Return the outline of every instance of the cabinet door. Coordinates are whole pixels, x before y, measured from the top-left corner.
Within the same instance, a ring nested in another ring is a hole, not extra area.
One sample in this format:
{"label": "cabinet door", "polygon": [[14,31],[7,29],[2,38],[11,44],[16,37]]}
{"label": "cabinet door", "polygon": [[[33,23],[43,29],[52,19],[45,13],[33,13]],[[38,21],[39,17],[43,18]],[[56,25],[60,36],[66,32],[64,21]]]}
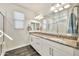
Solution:
{"label": "cabinet door", "polygon": [[54,52],[55,50],[54,54],[56,51],[61,52],[59,51],[63,52],[59,54],[61,54],[71,56],[73,56],[73,48],[67,46],[57,43],[50,41],[50,43],[49,43],[53,49]]}
{"label": "cabinet door", "polygon": [[31,43],[32,47],[41,55],[42,55],[41,53],[42,49],[41,51],[42,46],[41,48],[41,42],[39,37],[33,36],[32,35]]}
{"label": "cabinet door", "polygon": [[38,53],[40,53],[40,55],[45,56],[50,56],[50,52],[48,51],[50,51],[49,47],[51,46],[47,43],[50,42],[45,39],[37,37],[32,36],[32,40],[31,44]]}
{"label": "cabinet door", "polygon": [[41,51],[41,44],[42,44],[39,37],[38,37],[35,39],[36,47],[39,51],[40,53]]}
{"label": "cabinet door", "polygon": [[64,52],[61,50],[57,48],[53,47],[52,52],[54,57],[55,56],[69,56],[67,52],[66,54],[65,50]]}
{"label": "cabinet door", "polygon": [[74,49],[74,56],[79,56],[79,50],[78,49]]}
{"label": "cabinet door", "polygon": [[41,45],[41,52],[43,56],[50,56],[49,50],[50,46],[48,43],[49,42],[45,40],[47,39],[41,39],[43,38],[40,39]]}
{"label": "cabinet door", "polygon": [[36,37],[32,35],[31,38],[31,42],[30,42],[34,49],[35,48],[36,50]]}
{"label": "cabinet door", "polygon": [[31,34],[30,43],[33,48],[35,48],[36,47],[35,42],[35,36],[32,36]]}

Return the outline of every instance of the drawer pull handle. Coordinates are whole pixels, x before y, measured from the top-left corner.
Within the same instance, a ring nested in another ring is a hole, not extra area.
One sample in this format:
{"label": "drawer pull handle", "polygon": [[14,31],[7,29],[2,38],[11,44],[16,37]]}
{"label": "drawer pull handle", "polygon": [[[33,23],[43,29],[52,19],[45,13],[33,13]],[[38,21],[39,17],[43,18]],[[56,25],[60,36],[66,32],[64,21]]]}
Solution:
{"label": "drawer pull handle", "polygon": [[51,48],[49,48],[49,53],[52,57],[53,55],[53,49]]}

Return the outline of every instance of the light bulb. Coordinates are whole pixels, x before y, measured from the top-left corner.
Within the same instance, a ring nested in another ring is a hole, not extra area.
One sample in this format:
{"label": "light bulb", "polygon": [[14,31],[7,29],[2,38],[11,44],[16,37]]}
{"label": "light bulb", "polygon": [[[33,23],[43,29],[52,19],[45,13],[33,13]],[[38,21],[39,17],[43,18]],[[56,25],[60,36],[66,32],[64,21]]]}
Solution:
{"label": "light bulb", "polygon": [[68,4],[63,7],[65,8],[69,8],[70,6],[70,4]]}
{"label": "light bulb", "polygon": [[63,10],[62,6],[60,9],[59,7],[59,11],[62,11]]}

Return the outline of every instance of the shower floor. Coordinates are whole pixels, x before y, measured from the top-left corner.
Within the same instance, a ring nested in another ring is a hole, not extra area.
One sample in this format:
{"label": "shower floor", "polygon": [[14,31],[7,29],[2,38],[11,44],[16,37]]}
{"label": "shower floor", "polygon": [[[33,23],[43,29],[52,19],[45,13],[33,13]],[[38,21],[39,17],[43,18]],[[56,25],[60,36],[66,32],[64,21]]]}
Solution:
{"label": "shower floor", "polygon": [[40,56],[40,54],[36,52],[32,46],[30,45],[28,46],[27,46],[20,48],[16,49],[6,52],[4,56]]}

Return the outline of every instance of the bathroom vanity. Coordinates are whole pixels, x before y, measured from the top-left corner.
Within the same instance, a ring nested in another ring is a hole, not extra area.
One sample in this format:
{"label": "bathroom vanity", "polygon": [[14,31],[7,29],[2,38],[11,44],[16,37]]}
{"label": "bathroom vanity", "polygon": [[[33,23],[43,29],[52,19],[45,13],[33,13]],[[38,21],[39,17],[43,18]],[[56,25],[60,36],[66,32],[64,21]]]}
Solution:
{"label": "bathroom vanity", "polygon": [[79,7],[75,6],[73,6],[73,7],[58,13],[55,13],[48,16],[51,16],[44,19],[40,20],[40,26],[41,30],[40,28],[38,32],[36,29],[34,33],[34,30],[30,31],[30,42],[33,47],[40,55],[47,56],[75,56],[79,55],[79,41],[78,37],[79,29],[79,16],[78,18],[79,14]]}
{"label": "bathroom vanity", "polygon": [[45,56],[78,56],[79,54],[79,50],[78,45],[77,36],[63,35],[50,34],[42,32],[30,32],[30,42],[32,46],[40,55]]}

